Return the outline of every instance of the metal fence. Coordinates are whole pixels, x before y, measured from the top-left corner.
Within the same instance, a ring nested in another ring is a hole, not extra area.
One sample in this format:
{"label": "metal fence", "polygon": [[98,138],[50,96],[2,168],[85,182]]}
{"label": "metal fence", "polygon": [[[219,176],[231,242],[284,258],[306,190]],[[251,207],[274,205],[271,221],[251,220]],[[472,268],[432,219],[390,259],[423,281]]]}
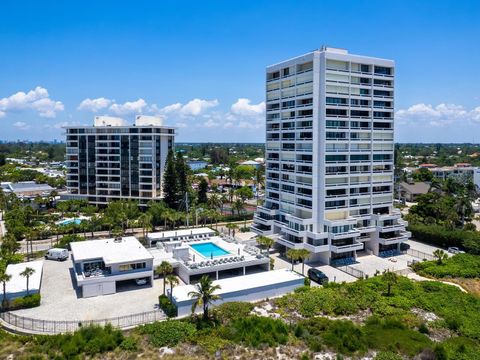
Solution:
{"label": "metal fence", "polygon": [[359,279],[361,279],[366,278],[365,273],[362,271],[354,268],[348,265],[344,266],[341,266],[336,268],[342,271]]}
{"label": "metal fence", "polygon": [[155,311],[146,312],[124,316],[98,320],[74,321],[60,321],[35,319],[21,316],[8,312],[1,312],[0,317],[3,321],[15,328],[23,330],[26,332],[48,334],[55,334],[73,332],[84,326],[95,325],[103,326],[110,324],[114,327],[120,329],[124,329],[157,321],[166,319],[166,317],[162,310],[153,310]]}
{"label": "metal fence", "polygon": [[407,250],[407,254],[413,257],[423,260],[435,260],[435,258],[433,255],[410,248],[410,249]]}

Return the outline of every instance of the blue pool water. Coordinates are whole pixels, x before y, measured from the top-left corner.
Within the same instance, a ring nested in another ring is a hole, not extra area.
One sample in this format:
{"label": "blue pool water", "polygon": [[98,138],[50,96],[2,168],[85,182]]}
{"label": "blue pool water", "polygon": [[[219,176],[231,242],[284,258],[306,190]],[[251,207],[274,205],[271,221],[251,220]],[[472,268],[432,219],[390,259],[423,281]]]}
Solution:
{"label": "blue pool water", "polygon": [[190,244],[190,248],[191,247],[196,251],[206,258],[213,256],[213,257],[222,256],[230,254],[230,253],[222,248],[211,242],[195,244]]}
{"label": "blue pool water", "polygon": [[58,223],[58,224],[62,226],[65,225],[74,224],[78,225],[82,222],[81,221],[80,219],[66,219],[68,220],[64,220]]}

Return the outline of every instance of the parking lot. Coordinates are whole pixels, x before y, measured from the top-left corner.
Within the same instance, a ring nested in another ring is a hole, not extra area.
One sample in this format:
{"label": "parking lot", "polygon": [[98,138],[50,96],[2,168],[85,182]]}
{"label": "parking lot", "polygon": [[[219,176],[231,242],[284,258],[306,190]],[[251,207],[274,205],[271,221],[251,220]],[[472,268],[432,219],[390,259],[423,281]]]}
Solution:
{"label": "parking lot", "polygon": [[133,282],[122,287],[116,294],[87,298],[82,298],[74,285],[72,274],[72,263],[70,259],[63,262],[45,260],[41,288],[41,306],[34,308],[14,311],[15,314],[36,319],[49,320],[77,320],[82,321],[89,320],[104,319],[140,313],[155,310],[158,303],[158,296],[163,292],[163,281],[159,279],[154,280],[153,286],[148,285],[138,286]]}
{"label": "parking lot", "polygon": [[357,257],[357,263],[350,265],[353,268],[361,271],[365,274],[369,276],[373,276],[377,273],[382,273],[385,271],[400,271],[408,269],[408,263],[416,260],[420,260],[409,255],[404,254],[388,258],[383,258],[372,255],[361,256]]}

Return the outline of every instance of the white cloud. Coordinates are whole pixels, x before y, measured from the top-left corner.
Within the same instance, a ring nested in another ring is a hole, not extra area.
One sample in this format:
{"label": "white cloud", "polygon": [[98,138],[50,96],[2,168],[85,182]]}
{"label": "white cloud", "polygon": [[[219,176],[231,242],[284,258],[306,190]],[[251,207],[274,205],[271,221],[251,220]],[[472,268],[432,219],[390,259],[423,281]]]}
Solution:
{"label": "white cloud", "polygon": [[436,106],[429,104],[420,103],[411,106],[408,108],[397,111],[396,117],[400,124],[405,125],[424,125],[440,127],[448,125],[459,120],[465,123],[469,121],[480,122],[480,106],[472,110],[466,110],[462,105],[448,104],[443,103]]}
{"label": "white cloud", "polygon": [[51,118],[56,117],[57,113],[64,110],[64,106],[62,102],[50,99],[47,89],[38,86],[34,89],[26,93],[22,91],[16,93],[8,97],[0,99],[0,117],[4,117],[8,112],[19,112],[28,109],[36,111],[40,117]]}
{"label": "white cloud", "polygon": [[231,113],[236,115],[243,116],[256,116],[263,115],[265,111],[265,102],[261,102],[261,103],[254,105],[251,104],[251,100],[244,98],[239,98],[236,103],[231,106]]}
{"label": "white cloud", "polygon": [[172,116],[189,117],[193,117],[198,116],[204,114],[209,110],[218,106],[219,104],[218,99],[208,100],[194,98],[196,99],[191,100],[185,104],[180,103],[176,103],[168,105],[159,109],[157,105],[152,105],[151,110],[156,113],[162,115]]}
{"label": "white cloud", "polygon": [[111,105],[109,109],[114,113],[117,115],[136,114],[142,113],[147,107],[148,106],[145,100],[141,98],[137,100],[132,102],[128,102],[128,101],[122,104],[115,103]]}
{"label": "white cloud", "polygon": [[19,129],[20,130],[27,130],[31,127],[29,125],[24,122],[18,121],[13,124],[13,126]]}
{"label": "white cloud", "polygon": [[197,116],[209,109],[215,107],[219,105],[219,103],[217,99],[211,100],[193,99],[186,104],[182,106],[181,110],[180,110],[183,115],[190,116]]}
{"label": "white cloud", "polygon": [[93,112],[97,112],[102,109],[108,108],[112,102],[112,100],[102,97],[94,99],[87,98],[83,100],[80,104],[77,109],[80,110],[84,110]]}

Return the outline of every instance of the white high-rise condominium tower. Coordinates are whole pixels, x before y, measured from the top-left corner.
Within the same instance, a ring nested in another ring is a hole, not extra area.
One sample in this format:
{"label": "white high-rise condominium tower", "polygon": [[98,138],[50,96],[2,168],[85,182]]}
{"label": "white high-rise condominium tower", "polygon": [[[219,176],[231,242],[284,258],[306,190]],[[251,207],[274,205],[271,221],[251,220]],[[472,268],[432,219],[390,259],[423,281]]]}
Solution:
{"label": "white high-rise condominium tower", "polygon": [[174,145],[175,128],[163,126],[161,119],[149,116],[138,115],[135,121],[135,125],[129,125],[123,119],[103,116],[96,116],[94,126],[72,126],[66,127],[66,147],[67,181],[68,195],[62,196],[66,199],[84,199],[93,204],[106,204],[113,200],[126,199],[137,200],[140,205],[145,205],[151,200],[159,200],[162,196],[162,185],[165,163],[168,152]]}
{"label": "white high-rise condominium tower", "polygon": [[289,248],[305,248],[312,252],[312,259],[333,264],[344,264],[354,260],[360,251],[385,257],[400,250],[400,244],[409,238],[399,212],[393,207],[394,121],[394,61],[350,54],[346,50],[324,47],[318,50],[268,67],[266,77],[266,170],[265,203],[257,209],[252,230],[263,235],[275,235],[277,244]]}

